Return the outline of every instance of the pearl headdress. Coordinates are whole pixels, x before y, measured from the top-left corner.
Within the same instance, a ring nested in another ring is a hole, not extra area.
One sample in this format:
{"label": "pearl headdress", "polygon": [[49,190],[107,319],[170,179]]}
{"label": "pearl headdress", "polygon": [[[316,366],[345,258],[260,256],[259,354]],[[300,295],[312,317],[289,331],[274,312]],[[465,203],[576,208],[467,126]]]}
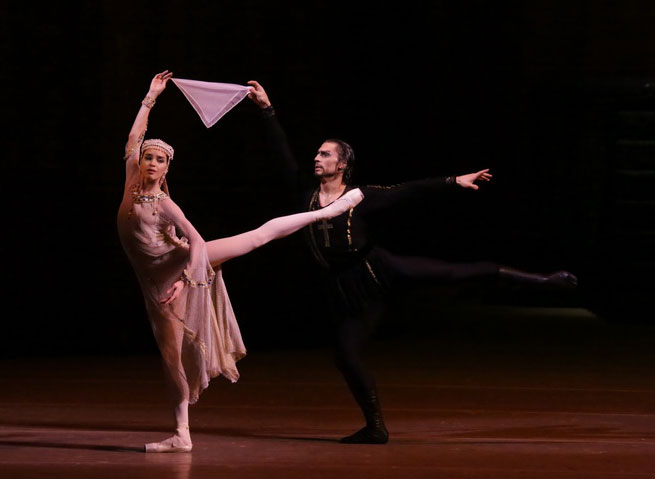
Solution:
{"label": "pearl headdress", "polygon": [[159,139],[148,139],[143,142],[141,146],[141,155],[147,149],[151,148],[156,149],[160,151],[165,153],[168,157],[169,161],[173,159],[174,153],[174,149],[170,145],[163,141]]}

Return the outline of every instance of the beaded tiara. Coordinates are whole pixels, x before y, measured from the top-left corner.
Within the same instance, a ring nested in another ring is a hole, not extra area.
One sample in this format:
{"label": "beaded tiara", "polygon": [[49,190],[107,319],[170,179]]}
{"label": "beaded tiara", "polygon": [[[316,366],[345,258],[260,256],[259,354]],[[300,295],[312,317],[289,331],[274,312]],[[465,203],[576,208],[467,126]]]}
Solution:
{"label": "beaded tiara", "polygon": [[169,161],[173,159],[174,153],[174,149],[170,145],[163,141],[159,139],[148,139],[143,142],[141,146],[141,155],[147,149],[151,148],[156,149],[160,151],[165,153],[168,157]]}

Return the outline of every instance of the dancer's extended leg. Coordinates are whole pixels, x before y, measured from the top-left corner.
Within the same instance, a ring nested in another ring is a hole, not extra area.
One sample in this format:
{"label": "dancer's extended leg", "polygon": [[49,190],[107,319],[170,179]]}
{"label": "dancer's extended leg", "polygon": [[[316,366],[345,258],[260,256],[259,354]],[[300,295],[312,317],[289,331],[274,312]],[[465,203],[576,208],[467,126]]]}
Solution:
{"label": "dancer's extended leg", "polygon": [[[338,326],[336,355],[337,365],[360,408],[366,420],[366,426],[355,433],[341,439],[341,443],[354,444],[385,444],[388,440],[388,433],[384,423],[374,378],[365,365],[363,359],[364,349],[370,334],[369,321],[363,316],[343,319]],[[463,281],[479,278],[504,278],[523,283],[561,287],[574,287],[577,282],[576,277],[567,272],[558,272],[548,275],[525,272],[501,266],[495,263],[483,261],[479,262],[454,263],[432,258],[411,256],[401,256],[380,250],[383,261],[393,277],[399,280],[435,280],[447,283]]]}
{"label": "dancer's extended leg", "polygon": [[448,262],[432,258],[408,256],[399,256],[386,252],[386,261],[398,277],[406,279],[434,279],[449,282],[455,282],[478,278],[500,278],[516,283],[561,289],[575,289],[578,281],[575,275],[567,271],[558,271],[548,274],[528,272],[486,261],[462,263]]}
{"label": "dancer's extended leg", "polygon": [[358,204],[364,198],[359,188],[350,191],[328,206],[319,210],[285,216],[273,219],[256,229],[251,231],[230,237],[206,242],[207,251],[211,265],[216,267],[228,260],[248,253],[260,247],[273,240],[285,237],[319,220],[332,218],[344,213]]}
{"label": "dancer's extended leg", "polygon": [[432,279],[447,282],[458,282],[476,278],[491,277],[497,276],[499,271],[499,266],[495,263],[484,261],[477,262],[457,263],[449,262],[433,258],[412,256],[402,256],[384,252],[385,260],[389,267],[399,279]]}

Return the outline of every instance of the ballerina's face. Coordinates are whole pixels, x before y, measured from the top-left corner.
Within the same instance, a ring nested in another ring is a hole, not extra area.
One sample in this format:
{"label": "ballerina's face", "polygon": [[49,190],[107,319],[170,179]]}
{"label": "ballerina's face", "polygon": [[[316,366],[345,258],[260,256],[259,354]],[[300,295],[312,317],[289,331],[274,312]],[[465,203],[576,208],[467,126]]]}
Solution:
{"label": "ballerina's face", "polygon": [[145,179],[151,181],[159,181],[162,176],[168,171],[168,158],[165,153],[158,149],[152,148],[148,148],[143,153],[139,165],[141,176]]}

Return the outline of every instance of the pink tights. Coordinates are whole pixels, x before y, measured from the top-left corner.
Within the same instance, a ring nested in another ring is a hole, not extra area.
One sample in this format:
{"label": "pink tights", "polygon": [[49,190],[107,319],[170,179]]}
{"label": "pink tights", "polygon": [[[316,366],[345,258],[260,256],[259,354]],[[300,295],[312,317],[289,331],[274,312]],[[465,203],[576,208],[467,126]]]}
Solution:
{"label": "pink tights", "polygon": [[211,266],[216,267],[228,260],[248,253],[264,245],[273,240],[285,237],[317,221],[329,219],[344,213],[361,201],[362,197],[361,192],[357,189],[349,192],[333,203],[319,210],[279,217],[267,222],[258,228],[248,232],[207,242],[206,247]]}

